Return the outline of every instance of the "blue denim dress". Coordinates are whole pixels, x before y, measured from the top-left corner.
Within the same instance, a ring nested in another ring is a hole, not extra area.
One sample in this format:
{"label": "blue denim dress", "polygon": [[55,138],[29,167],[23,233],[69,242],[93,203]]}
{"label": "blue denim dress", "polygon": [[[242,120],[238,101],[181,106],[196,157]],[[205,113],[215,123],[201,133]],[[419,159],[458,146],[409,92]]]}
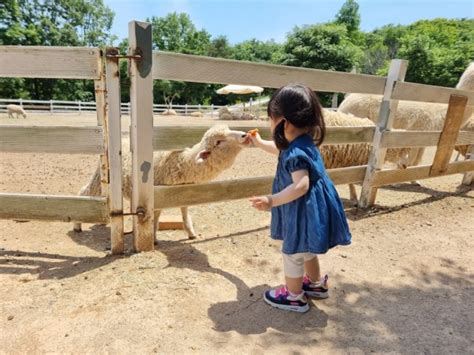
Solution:
{"label": "blue denim dress", "polygon": [[293,183],[291,173],[303,169],[309,171],[310,187],[307,193],[301,197],[287,204],[272,208],[271,229],[271,238],[283,241],[282,253],[289,254],[307,252],[321,254],[338,245],[347,245],[351,243],[351,236],[344,211],[342,203],[332,182],[327,175],[318,149],[309,135],[301,135],[291,142],[288,148],[280,152],[277,170],[272,189],[274,195]]}

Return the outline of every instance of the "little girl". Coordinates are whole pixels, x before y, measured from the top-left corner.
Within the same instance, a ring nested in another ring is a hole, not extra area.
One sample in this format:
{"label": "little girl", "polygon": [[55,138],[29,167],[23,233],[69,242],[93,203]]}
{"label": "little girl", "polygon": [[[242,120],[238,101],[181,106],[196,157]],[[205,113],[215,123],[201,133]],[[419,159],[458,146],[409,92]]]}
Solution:
{"label": "little girl", "polygon": [[333,184],[327,175],[318,148],[325,136],[325,126],[320,105],[316,94],[310,89],[302,85],[289,85],[279,89],[273,94],[267,109],[273,141],[265,141],[258,135],[247,135],[254,145],[268,152],[279,155],[278,166],[273,184],[272,195],[251,198],[252,206],[261,211],[271,210],[271,238],[283,241],[282,251],[286,285],[280,288],[266,291],[263,296],[266,302],[277,308],[299,312],[306,312],[309,308],[307,297],[328,298],[327,275],[322,279],[317,254],[326,253],[330,248],[340,245],[347,245],[351,243],[351,236],[341,201]]}

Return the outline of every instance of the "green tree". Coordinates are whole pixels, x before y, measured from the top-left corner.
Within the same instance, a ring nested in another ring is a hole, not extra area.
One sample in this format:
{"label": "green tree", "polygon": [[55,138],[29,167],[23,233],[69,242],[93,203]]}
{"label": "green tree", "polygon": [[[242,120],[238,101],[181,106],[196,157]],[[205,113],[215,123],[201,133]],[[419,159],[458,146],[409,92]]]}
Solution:
{"label": "green tree", "polygon": [[233,52],[233,58],[237,60],[241,60],[257,62],[265,62],[270,63],[275,62],[282,52],[283,46],[279,44],[272,40],[268,41],[261,41],[254,39],[244,41],[235,45]]}
{"label": "green tree", "polygon": [[358,3],[354,0],[346,0],[339,11],[336,17],[335,23],[346,27],[348,35],[355,43],[359,43],[362,39],[363,35],[359,32],[360,20],[359,7]]}
{"label": "green tree", "polygon": [[[62,0],[58,1],[52,0],[5,0],[0,5],[0,45],[32,45],[55,46],[96,46],[108,44],[114,37],[109,34],[114,14],[108,7],[104,5],[103,0]],[[24,79],[16,92],[13,97],[18,96],[37,99],[55,99],[88,100],[93,98],[94,89],[91,81],[36,79]],[[0,90],[0,97],[12,97],[12,93],[8,85],[1,85]]]}
{"label": "green tree", "polygon": [[[164,17],[153,17],[146,21],[152,23],[153,33],[153,47],[158,50],[197,55],[207,55],[211,46],[210,34],[204,30],[197,30],[195,26],[188,15],[183,13],[178,14],[174,12]],[[211,85],[195,83],[186,83],[174,81],[160,80],[154,82],[154,102],[159,103],[165,103],[165,98],[169,99],[173,98],[173,103],[203,103],[204,98],[211,96]]]}
{"label": "green tree", "polygon": [[[445,19],[436,19],[418,21],[408,26],[388,26],[377,32],[383,36],[388,49],[388,58],[396,58],[405,59],[409,61],[406,77],[406,81],[443,86],[454,86],[462,73],[474,57],[474,20],[470,19],[453,20]],[[385,75],[388,69],[388,60],[378,73]]]}
{"label": "green tree", "polygon": [[209,47],[207,55],[212,57],[227,58],[231,58],[233,54],[233,49],[231,45],[230,45],[226,36],[219,36],[216,38],[212,39],[212,40]]}
{"label": "green tree", "polygon": [[[288,36],[283,49],[283,54],[280,59],[282,64],[291,66],[340,71],[351,71],[353,67],[358,66],[363,54],[361,50],[355,45],[351,41],[347,34],[347,30],[346,26],[333,24],[319,24],[321,25],[308,26],[301,28],[297,27]],[[330,105],[330,95],[319,94],[323,105]]]}
{"label": "green tree", "polygon": [[345,26],[332,24],[319,25],[309,26],[301,28],[297,27],[288,36],[283,48],[283,54],[280,59],[281,64],[302,67],[328,70],[349,71],[355,66],[357,66],[362,56],[362,51],[350,41],[347,35],[347,30]]}

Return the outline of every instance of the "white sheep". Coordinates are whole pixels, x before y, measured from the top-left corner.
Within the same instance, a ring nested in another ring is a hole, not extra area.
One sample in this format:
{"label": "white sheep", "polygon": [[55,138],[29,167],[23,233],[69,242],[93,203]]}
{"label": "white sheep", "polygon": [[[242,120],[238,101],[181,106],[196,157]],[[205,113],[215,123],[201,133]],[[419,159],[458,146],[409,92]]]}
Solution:
{"label": "white sheep", "polygon": [[13,115],[15,112],[16,114],[17,119],[19,115],[22,115],[26,120],[27,115],[25,111],[21,106],[13,104],[10,104],[6,106],[8,113],[8,117],[14,118]]}
{"label": "white sheep", "polygon": [[191,112],[190,115],[192,117],[203,117],[203,113],[199,111],[193,111],[195,112]]}
{"label": "white sheep", "polygon": [[173,109],[167,109],[163,111],[159,114],[161,115],[168,116],[176,116],[177,114],[177,112]]}
{"label": "white sheep", "polygon": [[[465,124],[461,129],[463,131],[467,131],[474,132],[474,116],[472,116]],[[458,145],[460,146],[455,146],[455,150],[460,154],[464,156],[466,156],[470,145]]]}
{"label": "white sheep", "polygon": [[[345,167],[365,165],[368,163],[370,153],[372,148],[370,143],[358,143],[356,144],[347,144],[325,145],[321,146],[320,150],[326,169],[344,168]],[[323,114],[326,127],[351,127],[370,126],[375,127],[375,124],[367,118],[360,118],[353,115],[331,110],[323,110]],[[408,148],[398,148],[396,149],[387,149],[385,161],[391,162],[397,164],[399,168],[406,168],[408,164]],[[354,184],[349,184],[350,196],[351,203],[357,204],[357,195]]]}
{"label": "white sheep", "polygon": [[[408,101],[399,101],[392,128],[421,131],[442,130],[447,111],[447,105],[443,104]],[[352,114],[358,117],[366,117],[374,122],[378,121],[380,108],[382,99],[382,95],[360,94],[349,94],[343,101],[338,109],[339,111]],[[474,63],[471,63],[461,77],[456,87],[465,90],[474,90]],[[410,165],[418,165],[421,161],[423,154],[425,148],[414,148],[410,150]],[[464,115],[463,124],[473,115],[473,106],[467,106]]]}
{"label": "white sheep", "polygon": [[[155,152],[153,160],[154,170],[154,185],[174,185],[198,183],[203,183],[212,180],[225,170],[231,167],[237,155],[245,145],[246,132],[230,130],[226,125],[217,125],[210,128],[204,135],[201,141],[191,148],[187,148],[181,151],[165,151]],[[125,198],[130,199],[131,195],[131,157],[129,153],[123,156],[123,192]],[[100,173],[98,167],[88,183],[82,188],[79,194],[89,196],[101,196]],[[197,238],[187,207],[181,207],[184,228],[190,239]],[[157,229],[158,223],[161,210],[155,210],[155,232]],[[74,231],[81,232],[81,223],[74,223]]]}

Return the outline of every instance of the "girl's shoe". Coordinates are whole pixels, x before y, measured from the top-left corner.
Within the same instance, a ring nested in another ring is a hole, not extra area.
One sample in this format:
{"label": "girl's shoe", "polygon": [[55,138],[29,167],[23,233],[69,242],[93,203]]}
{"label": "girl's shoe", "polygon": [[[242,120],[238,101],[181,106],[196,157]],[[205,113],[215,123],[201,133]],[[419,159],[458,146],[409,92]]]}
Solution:
{"label": "girl's shoe", "polygon": [[328,298],[329,294],[328,289],[328,275],[326,275],[318,282],[312,282],[306,274],[303,279],[303,283],[302,288],[304,292],[307,296],[319,299],[324,299]]}
{"label": "girl's shoe", "polygon": [[266,291],[264,294],[264,301],[274,307],[285,310],[303,313],[309,310],[309,306],[307,298],[304,292],[296,296],[290,295],[290,294],[286,286],[271,290]]}

